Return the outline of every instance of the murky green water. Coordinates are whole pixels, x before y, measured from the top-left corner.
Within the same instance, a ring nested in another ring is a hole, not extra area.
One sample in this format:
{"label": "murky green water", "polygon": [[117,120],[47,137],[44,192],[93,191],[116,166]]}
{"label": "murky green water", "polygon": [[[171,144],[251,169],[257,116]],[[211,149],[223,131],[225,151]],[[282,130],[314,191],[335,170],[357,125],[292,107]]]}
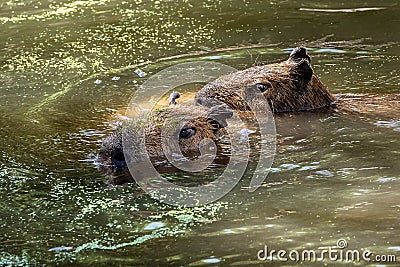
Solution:
{"label": "murky green water", "polygon": [[[0,166],[0,245],[1,265],[145,265],[149,266],[182,265],[196,266],[211,265],[249,266],[262,264],[257,259],[257,252],[266,244],[273,249],[310,249],[334,245],[339,238],[345,238],[352,249],[368,249],[377,254],[400,254],[400,212],[399,116],[386,123],[353,114],[307,114],[277,117],[278,131],[278,151],[271,172],[262,188],[253,193],[246,191],[251,175],[251,169],[234,190],[218,202],[199,208],[183,209],[160,204],[133,187],[111,187],[104,183],[105,177],[96,170],[93,161],[101,140],[112,130],[117,110],[125,108],[136,88],[152,74],[176,63],[197,60],[209,60],[224,63],[240,69],[262,62],[274,62],[286,59],[290,49],[300,44],[307,45],[317,74],[333,93],[400,93],[400,32],[399,5],[397,1],[244,1],[116,1],[112,0],[74,1],[15,0],[0,2],[1,161]],[[138,68],[147,73],[147,77],[139,77],[135,72]],[[359,265],[381,266],[385,263],[363,263]],[[274,261],[272,265],[281,266],[293,264]],[[342,265],[346,263],[326,261],[326,265]],[[323,264],[304,262],[306,266]]]}

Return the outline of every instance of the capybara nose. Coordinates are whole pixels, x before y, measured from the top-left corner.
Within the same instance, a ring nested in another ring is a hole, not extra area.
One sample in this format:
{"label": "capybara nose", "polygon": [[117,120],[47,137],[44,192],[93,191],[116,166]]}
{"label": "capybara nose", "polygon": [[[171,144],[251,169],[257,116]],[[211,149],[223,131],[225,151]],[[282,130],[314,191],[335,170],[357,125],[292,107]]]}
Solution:
{"label": "capybara nose", "polygon": [[127,167],[127,165],[124,156],[123,151],[120,149],[119,149],[112,152],[111,158],[113,165],[117,168],[123,168]]}

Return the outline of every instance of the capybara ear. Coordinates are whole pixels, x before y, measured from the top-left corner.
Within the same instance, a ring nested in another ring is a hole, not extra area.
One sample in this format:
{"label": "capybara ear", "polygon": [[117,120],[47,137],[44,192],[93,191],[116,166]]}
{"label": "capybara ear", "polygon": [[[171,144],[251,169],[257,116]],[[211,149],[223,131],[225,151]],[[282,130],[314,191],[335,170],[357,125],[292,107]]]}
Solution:
{"label": "capybara ear", "polygon": [[292,70],[292,74],[294,82],[297,83],[297,87],[302,90],[311,80],[313,74],[313,70],[310,65],[308,61],[304,59],[297,63]]}
{"label": "capybara ear", "polygon": [[306,48],[301,46],[300,47],[296,47],[291,53],[289,57],[289,60],[296,61],[296,62],[301,60],[304,59],[308,60],[309,64],[311,62],[311,58],[307,55]]}
{"label": "capybara ear", "polygon": [[174,91],[174,93],[173,91],[170,95],[169,101],[169,105],[175,105],[177,104],[176,99],[180,98],[180,96],[179,92]]}
{"label": "capybara ear", "polygon": [[[210,123],[216,128],[222,128],[227,126],[227,124],[226,119],[230,118],[233,116],[233,112],[226,104],[222,104],[220,105],[214,106],[210,109],[207,120]],[[217,124],[219,125],[215,125],[215,122],[219,123]]]}

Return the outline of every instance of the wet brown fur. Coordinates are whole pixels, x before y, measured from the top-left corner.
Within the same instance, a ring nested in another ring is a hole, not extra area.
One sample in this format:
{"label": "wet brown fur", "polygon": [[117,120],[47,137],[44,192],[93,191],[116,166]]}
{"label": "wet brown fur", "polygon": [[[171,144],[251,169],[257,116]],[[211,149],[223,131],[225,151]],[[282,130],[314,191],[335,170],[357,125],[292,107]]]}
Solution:
{"label": "wet brown fur", "polygon": [[[139,128],[144,128],[145,143],[146,151],[143,152],[143,155],[147,154],[150,158],[155,157],[163,157],[164,155],[162,144],[162,139],[161,135],[163,124],[167,121],[166,127],[173,127],[173,131],[179,131],[182,127],[186,129],[195,129],[195,134],[189,138],[179,138],[179,147],[183,153],[198,152],[200,143],[203,139],[208,138],[214,141],[227,133],[221,124],[210,116],[210,110],[205,107],[181,104],[183,105],[173,106],[163,109],[158,109],[140,118],[132,119],[128,120],[121,126],[104,140],[100,149],[97,160],[101,166],[107,168],[113,165],[112,159],[113,153],[120,153],[119,158],[123,155],[122,131],[126,131],[127,135],[133,138],[144,138],[136,134]],[[179,121],[187,121],[186,125],[180,125]],[[138,159],[141,156],[137,155]]]}
{"label": "wet brown fur", "polygon": [[282,62],[260,66],[253,67],[222,76],[214,81],[203,87],[195,96],[195,104],[199,105],[212,106],[220,101],[229,105],[232,109],[245,111],[250,109],[244,100],[249,95],[249,91],[257,89],[259,86],[267,88],[263,93],[274,113],[283,112],[288,112],[307,111],[322,108],[331,105],[335,102],[335,98],[327,89],[316,75],[313,70],[310,64],[311,60],[302,46],[293,51],[288,60]]}
{"label": "wet brown fur", "polygon": [[[309,111],[326,111],[334,109],[344,112],[355,112],[363,114],[370,117],[373,116],[380,120],[389,119],[387,120],[397,119],[400,109],[400,94],[350,94],[334,95],[329,92],[314,72],[311,66],[311,60],[304,47],[297,47],[292,52],[286,61],[261,66],[257,66],[225,75],[206,85],[196,94],[194,102],[197,105],[212,106],[221,102],[225,103],[237,111],[247,111],[251,110],[244,99],[249,100],[250,92],[256,91],[264,96],[268,103],[273,113]],[[263,93],[260,89],[266,89]]]}
{"label": "wet brown fur", "polygon": [[[201,141],[206,138],[216,140],[227,133],[223,126],[208,116],[209,110],[205,107],[213,107],[222,103],[239,112],[247,113],[250,109],[244,99],[248,99],[255,92],[263,94],[274,113],[308,111],[325,111],[334,109],[349,112],[356,112],[370,115],[375,114],[381,119],[389,119],[398,118],[400,107],[400,94],[394,94],[379,95],[375,94],[360,94],[332,95],[322,83],[313,70],[310,64],[311,60],[303,47],[297,47],[291,54],[288,60],[282,62],[261,66],[257,66],[225,75],[206,85],[196,94],[194,102],[197,106],[183,104],[154,111],[147,115],[141,126],[136,119],[133,124],[127,126],[129,130],[135,131],[139,127],[144,127],[145,144],[147,151],[142,151],[150,157],[164,157],[161,139],[162,124],[168,119],[181,118],[186,117],[188,122],[184,127],[195,129],[197,134],[188,139],[179,138],[179,145],[182,152],[197,152]],[[122,131],[120,128],[104,140],[97,160],[104,166],[111,166],[113,163],[111,159],[112,155],[116,151],[122,153]]]}
{"label": "wet brown fur", "polygon": [[334,96],[338,99],[337,100],[334,106],[336,110],[340,110],[342,112],[355,113],[359,114],[363,116],[372,117],[376,118],[378,120],[398,120],[400,112],[400,94],[394,94],[339,94]]}

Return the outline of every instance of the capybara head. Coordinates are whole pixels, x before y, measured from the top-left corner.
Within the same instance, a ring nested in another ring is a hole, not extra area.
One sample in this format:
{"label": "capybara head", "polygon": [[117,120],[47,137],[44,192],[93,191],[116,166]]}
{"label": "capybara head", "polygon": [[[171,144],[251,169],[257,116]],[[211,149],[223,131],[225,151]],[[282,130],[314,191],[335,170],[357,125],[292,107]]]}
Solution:
{"label": "capybara head", "polygon": [[[170,129],[172,133],[178,142],[180,152],[185,156],[192,154],[200,154],[201,145],[203,140],[208,138],[215,141],[227,133],[225,129],[227,119],[233,116],[233,112],[224,105],[215,106],[210,109],[203,107],[183,104],[181,105],[174,105],[164,109],[157,109],[139,118],[131,119],[124,122],[119,128],[104,139],[97,158],[100,168],[110,175],[114,170],[128,167],[124,155],[123,143],[122,138],[124,132],[126,138],[131,139],[135,142],[144,140],[146,151],[136,151],[137,155],[132,156],[139,161],[143,155],[147,155],[150,159],[164,157],[165,153],[164,149],[168,149],[168,144],[163,144],[162,133],[163,129]],[[138,136],[139,133],[144,136]]]}
{"label": "capybara head", "polygon": [[257,66],[225,75],[206,85],[196,94],[195,101],[196,105],[212,106],[222,102],[226,104],[233,109],[246,111],[251,109],[246,103],[254,92],[262,93],[270,106],[273,112],[292,112],[313,110],[331,105],[335,100],[334,96],[330,93],[315,74],[310,64],[311,60],[304,47],[298,47],[293,50],[290,55],[288,60],[279,63]]}

